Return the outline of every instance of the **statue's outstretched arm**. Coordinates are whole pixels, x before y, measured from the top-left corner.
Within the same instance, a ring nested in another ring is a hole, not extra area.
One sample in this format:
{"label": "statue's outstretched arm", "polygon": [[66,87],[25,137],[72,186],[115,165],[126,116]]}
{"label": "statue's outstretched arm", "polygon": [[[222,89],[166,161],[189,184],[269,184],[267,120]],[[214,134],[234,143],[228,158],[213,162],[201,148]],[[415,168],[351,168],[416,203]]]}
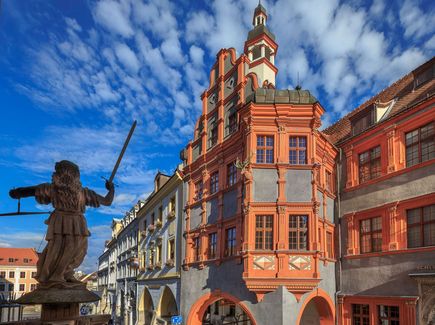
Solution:
{"label": "statue's outstretched arm", "polygon": [[37,186],[32,186],[30,187],[22,187],[14,189],[11,189],[9,192],[10,197],[14,199],[19,199],[25,197],[35,196]]}
{"label": "statue's outstretched arm", "polygon": [[97,193],[98,202],[102,205],[109,206],[112,204],[114,197],[114,185],[112,182],[106,181],[106,185],[105,183],[106,188],[108,191],[107,195],[104,197],[98,194]]}

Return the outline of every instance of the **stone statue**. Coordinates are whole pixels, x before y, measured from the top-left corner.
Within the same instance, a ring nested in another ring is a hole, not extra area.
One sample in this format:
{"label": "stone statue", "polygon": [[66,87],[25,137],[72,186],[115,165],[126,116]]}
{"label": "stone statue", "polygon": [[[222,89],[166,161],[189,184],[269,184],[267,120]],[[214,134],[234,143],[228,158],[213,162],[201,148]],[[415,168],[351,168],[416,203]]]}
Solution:
{"label": "stone statue", "polygon": [[52,204],[54,210],[45,222],[48,226],[46,237],[47,245],[38,258],[36,279],[40,282],[39,288],[71,288],[85,285],[74,278],[74,269],[81,265],[87,252],[89,232],[84,215],[86,206],[97,207],[101,205],[110,206],[114,197],[114,184],[107,180],[105,185],[108,192],[104,197],[81,185],[79,167],[70,161],[64,160],[56,163],[51,183],[44,183],[36,186],[13,189],[9,192],[10,196],[15,199],[33,196],[39,204]]}

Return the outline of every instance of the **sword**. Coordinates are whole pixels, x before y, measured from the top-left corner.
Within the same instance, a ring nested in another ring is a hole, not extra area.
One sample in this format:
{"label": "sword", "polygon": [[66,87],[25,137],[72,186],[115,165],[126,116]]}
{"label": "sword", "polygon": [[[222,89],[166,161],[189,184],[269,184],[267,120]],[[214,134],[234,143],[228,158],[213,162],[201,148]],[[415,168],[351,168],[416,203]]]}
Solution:
{"label": "sword", "polygon": [[119,156],[113,169],[110,177],[108,181],[111,182],[113,182],[113,180],[116,174],[122,159],[130,140],[137,124],[137,121],[135,120],[132,125],[128,135],[124,143],[123,147]]}

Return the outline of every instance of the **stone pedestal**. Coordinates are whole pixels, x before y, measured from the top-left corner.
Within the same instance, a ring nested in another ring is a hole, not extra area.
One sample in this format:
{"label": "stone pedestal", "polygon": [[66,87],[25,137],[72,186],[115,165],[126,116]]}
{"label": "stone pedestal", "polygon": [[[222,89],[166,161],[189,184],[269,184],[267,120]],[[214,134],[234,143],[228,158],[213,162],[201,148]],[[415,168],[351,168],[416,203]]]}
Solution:
{"label": "stone pedestal", "polygon": [[100,300],[99,296],[83,287],[70,289],[66,288],[39,288],[23,296],[16,300],[17,303],[27,305],[33,305],[37,304],[42,306],[41,313],[41,319],[36,321],[24,321],[18,322],[15,324],[24,324],[28,325],[32,324],[49,324],[88,325],[107,324],[110,319],[110,315],[94,315],[83,317],[80,316],[80,303],[94,302]]}

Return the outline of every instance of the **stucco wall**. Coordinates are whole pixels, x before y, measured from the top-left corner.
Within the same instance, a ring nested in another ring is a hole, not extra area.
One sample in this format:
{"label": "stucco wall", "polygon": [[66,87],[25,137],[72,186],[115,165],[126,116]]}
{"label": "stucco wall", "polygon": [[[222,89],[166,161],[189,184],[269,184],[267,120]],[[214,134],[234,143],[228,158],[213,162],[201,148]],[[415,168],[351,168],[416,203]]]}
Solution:
{"label": "stucco wall", "polygon": [[274,169],[253,169],[253,193],[254,201],[259,202],[276,202],[278,195],[278,187],[277,183],[278,179],[277,171]]}
{"label": "stucco wall", "polygon": [[201,221],[201,216],[202,210],[201,205],[198,205],[190,210],[190,229],[194,229],[198,227],[200,225]]}
{"label": "stucco wall", "polygon": [[223,218],[225,219],[230,218],[236,214],[237,210],[237,203],[238,205],[237,198],[237,191],[238,190],[234,189],[230,191],[223,194]]}
{"label": "stucco wall", "polygon": [[206,219],[208,224],[214,224],[217,222],[218,216],[218,199],[216,198],[206,202]]}
{"label": "stucco wall", "polygon": [[311,170],[287,170],[286,177],[286,198],[288,202],[307,202],[311,201]]}
{"label": "stucco wall", "polygon": [[326,217],[330,222],[334,222],[334,204],[335,204],[334,200],[327,196],[326,199],[326,205],[327,203],[326,209],[326,213],[327,213]]}
{"label": "stucco wall", "polygon": [[406,199],[412,198],[435,192],[435,164],[416,169],[400,175],[391,178],[384,181],[366,186],[363,188],[348,192],[342,192],[341,213],[344,214],[351,213],[355,211],[363,210],[383,205],[390,202],[402,201]]}

